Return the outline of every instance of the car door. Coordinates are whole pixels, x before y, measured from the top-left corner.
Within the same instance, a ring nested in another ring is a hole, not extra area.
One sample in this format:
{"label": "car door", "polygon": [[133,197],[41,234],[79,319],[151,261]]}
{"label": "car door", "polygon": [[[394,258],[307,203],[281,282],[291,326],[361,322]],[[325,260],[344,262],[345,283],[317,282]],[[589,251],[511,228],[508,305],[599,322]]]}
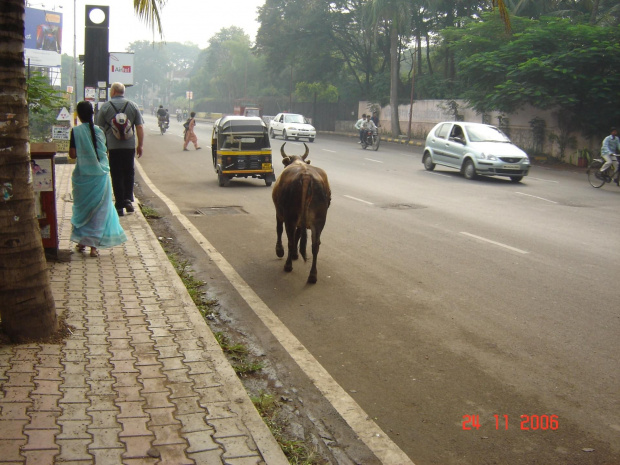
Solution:
{"label": "car door", "polygon": [[433,147],[433,158],[435,163],[443,164],[447,164],[449,159],[447,153],[449,149],[448,141],[448,137],[453,123],[444,123],[436,129],[434,133],[434,137],[432,141]]}
{"label": "car door", "polygon": [[460,169],[462,165],[464,156],[467,152],[467,148],[464,129],[459,123],[453,124],[446,142],[446,148],[444,152],[445,159],[445,163],[450,166],[455,168]]}

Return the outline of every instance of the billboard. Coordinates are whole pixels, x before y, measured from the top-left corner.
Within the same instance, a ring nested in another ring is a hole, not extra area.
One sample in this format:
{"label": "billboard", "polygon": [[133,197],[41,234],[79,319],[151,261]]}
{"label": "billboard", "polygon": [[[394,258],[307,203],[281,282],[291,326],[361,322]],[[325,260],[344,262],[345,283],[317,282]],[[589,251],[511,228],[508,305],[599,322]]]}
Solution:
{"label": "billboard", "polygon": [[61,67],[62,21],[62,13],[42,10],[27,7],[25,17],[25,59],[27,64],[30,59],[30,66],[55,67]]}
{"label": "billboard", "polygon": [[109,53],[109,83],[120,82],[127,86],[132,86],[134,82],[133,70],[134,66],[134,53]]}

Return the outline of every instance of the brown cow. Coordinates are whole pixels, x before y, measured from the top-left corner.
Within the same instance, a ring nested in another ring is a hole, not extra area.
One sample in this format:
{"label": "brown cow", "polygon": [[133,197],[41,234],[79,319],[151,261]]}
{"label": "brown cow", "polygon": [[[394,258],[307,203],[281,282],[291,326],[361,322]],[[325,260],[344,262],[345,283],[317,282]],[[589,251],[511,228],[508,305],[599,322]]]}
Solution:
{"label": "brown cow", "polygon": [[310,166],[310,161],[305,160],[309,153],[308,146],[304,143],[306,153],[302,156],[284,154],[284,143],[281,148],[281,154],[285,168],[276,181],[272,193],[273,201],[276,209],[277,233],[276,253],[278,257],[283,257],[284,251],[281,238],[284,224],[286,228],[288,243],[288,254],[284,269],[288,272],[292,271],[292,260],[298,258],[298,243],[300,253],[306,262],[307,229],[311,229],[312,239],[312,250],[313,258],[311,270],[308,279],[308,283],[317,283],[317,271],[316,264],[320,243],[320,236],[325,224],[327,212],[331,199],[331,193],[326,173],[322,169]]}

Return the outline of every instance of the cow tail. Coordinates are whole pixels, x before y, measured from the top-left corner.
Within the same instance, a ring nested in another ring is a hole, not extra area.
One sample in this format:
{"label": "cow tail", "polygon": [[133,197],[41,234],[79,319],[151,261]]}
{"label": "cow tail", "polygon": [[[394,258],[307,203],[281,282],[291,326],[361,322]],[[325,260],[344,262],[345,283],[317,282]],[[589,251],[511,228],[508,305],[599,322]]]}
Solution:
{"label": "cow tail", "polygon": [[305,262],[307,258],[306,252],[307,238],[308,216],[313,195],[313,187],[312,178],[309,176],[304,176],[302,183],[301,213],[300,222],[300,232],[301,236],[300,241],[300,253]]}

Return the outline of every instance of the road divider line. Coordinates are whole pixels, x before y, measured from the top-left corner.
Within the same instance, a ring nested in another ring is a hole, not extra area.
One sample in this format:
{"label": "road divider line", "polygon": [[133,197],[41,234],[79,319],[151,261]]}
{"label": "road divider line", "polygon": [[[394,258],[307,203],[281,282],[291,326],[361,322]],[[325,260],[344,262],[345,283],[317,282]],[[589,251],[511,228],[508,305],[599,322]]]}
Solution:
{"label": "road divider line", "polygon": [[378,163],[384,163],[383,161],[379,160],[372,159],[368,158],[364,158],[365,160]]}
{"label": "road divider line", "polygon": [[466,232],[460,232],[460,234],[466,235],[466,236],[477,239],[481,241],[485,242],[514,251],[518,253],[524,254],[528,254],[529,252],[495,241]]}
{"label": "road divider line", "polygon": [[371,202],[369,202],[352,196],[346,195],[343,196],[350,199],[370,205],[375,205]]}
{"label": "road divider line", "polygon": [[156,195],[166,204],[172,213],[192,236],[196,242],[216,265],[240,295],[322,394],[364,443],[384,465],[415,465],[409,458],[369,416],[359,405],[331,376],[327,371],[271,310],[218,251],[210,243],[169,198],[152,183],[137,160],[136,166],[141,177],[151,190]]}
{"label": "road divider line", "polygon": [[320,149],[323,151],[325,151],[331,153],[337,153],[336,151],[332,150],[324,149]]}
{"label": "road divider line", "polygon": [[545,201],[551,203],[556,204],[559,203],[548,199],[536,196],[533,195],[520,192],[516,192],[516,194],[530,197]]}

